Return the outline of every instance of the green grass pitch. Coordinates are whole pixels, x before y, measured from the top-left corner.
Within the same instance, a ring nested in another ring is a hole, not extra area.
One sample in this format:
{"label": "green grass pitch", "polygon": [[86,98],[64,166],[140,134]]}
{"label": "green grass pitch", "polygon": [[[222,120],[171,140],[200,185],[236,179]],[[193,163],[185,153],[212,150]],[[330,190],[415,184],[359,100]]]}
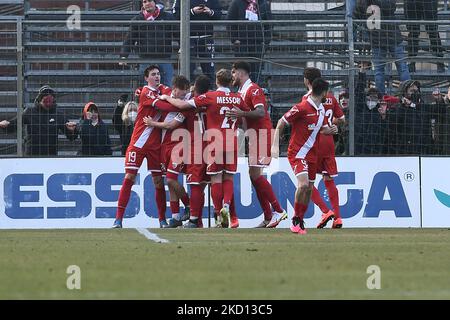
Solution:
{"label": "green grass pitch", "polygon": [[[446,229],[361,229],[323,230],[309,229],[306,236],[291,234],[288,229],[272,229],[268,230],[250,229],[149,230],[162,238],[167,239],[170,243],[156,243],[146,238],[135,229],[109,230],[0,230],[0,299],[450,299],[450,231]],[[81,271],[81,290],[68,290],[66,284],[69,275],[66,271],[69,265],[78,265]],[[367,284],[369,265],[379,265],[381,273],[381,289],[368,290]]]}

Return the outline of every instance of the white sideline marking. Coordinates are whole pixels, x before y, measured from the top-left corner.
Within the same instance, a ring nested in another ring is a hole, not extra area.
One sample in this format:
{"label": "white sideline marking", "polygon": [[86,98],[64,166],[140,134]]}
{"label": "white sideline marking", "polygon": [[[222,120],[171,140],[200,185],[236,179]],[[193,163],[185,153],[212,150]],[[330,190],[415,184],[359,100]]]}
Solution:
{"label": "white sideline marking", "polygon": [[158,237],[156,234],[152,233],[146,229],[144,228],[136,228],[137,231],[141,234],[145,236],[146,238],[155,242],[162,243],[169,243],[169,241],[165,239]]}

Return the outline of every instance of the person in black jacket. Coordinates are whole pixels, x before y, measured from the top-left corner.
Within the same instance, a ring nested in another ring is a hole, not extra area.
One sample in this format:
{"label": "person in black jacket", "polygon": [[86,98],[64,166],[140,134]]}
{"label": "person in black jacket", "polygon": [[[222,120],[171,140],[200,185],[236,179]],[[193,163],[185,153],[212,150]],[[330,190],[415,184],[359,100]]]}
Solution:
{"label": "person in black jacket", "polygon": [[82,117],[79,123],[79,130],[82,143],[81,152],[81,156],[91,156],[112,155],[111,143],[110,140],[107,127],[104,123],[100,116],[98,108],[93,102],[88,102],[83,109]]}
{"label": "person in black jacket", "polygon": [[[190,43],[191,49],[191,57],[208,58],[213,58],[214,56],[213,24],[191,24],[191,39]],[[218,0],[191,0],[190,3],[190,21],[220,20],[222,14],[220,5]],[[213,61],[209,61],[200,64],[203,74],[206,74],[211,79],[215,79],[215,70]],[[180,19],[180,0],[175,0],[173,6],[173,13],[176,19]],[[195,67],[195,63],[191,63],[191,75],[194,75]]]}
{"label": "person in black jacket", "polygon": [[382,152],[384,135],[386,128],[386,113],[387,103],[377,88],[369,88],[366,94],[365,90],[367,83],[366,73],[365,73],[363,68],[358,76],[358,81],[355,94],[355,155],[380,155]]}
{"label": "person in black jacket", "polygon": [[265,51],[271,40],[272,34],[270,25],[264,25],[257,21],[266,20],[272,20],[272,15],[270,5],[266,0],[232,0],[228,10],[227,20],[241,20],[254,21],[250,24],[233,24],[229,29],[230,31],[231,41],[234,46],[236,57],[246,57],[245,61],[249,57],[254,57],[251,60],[251,79],[255,82],[259,82],[262,61]]}
{"label": "person in black jacket", "polygon": [[[121,107],[119,103],[114,112],[113,121],[114,127],[120,135],[121,147],[121,154],[125,155],[127,147],[128,147],[134,127],[134,123],[137,117],[138,105],[135,101],[130,101],[125,103],[126,99],[124,100],[125,105]],[[122,102],[120,99],[119,102]]]}
{"label": "person in black jacket", "polygon": [[[409,20],[423,20],[436,21],[438,18],[438,0],[404,0],[404,7],[405,17]],[[438,30],[438,25],[434,23],[426,23],[425,27],[430,39],[430,48],[436,57],[444,57],[443,51],[444,51]],[[420,24],[416,23],[408,23],[407,28],[409,32],[408,39],[408,51],[410,57],[417,56],[419,44]],[[445,66],[443,62],[437,62],[437,68],[438,72],[445,72]],[[416,72],[415,62],[411,62],[409,65],[409,72]]]}
{"label": "person in black jacket", "polygon": [[439,88],[435,88],[432,94],[432,98],[430,106],[431,114],[431,126],[433,145],[433,155],[450,155],[450,145],[449,141],[450,135],[450,86],[447,93],[443,94]]}
{"label": "person in black jacket", "polygon": [[[155,21],[161,21],[174,20],[173,15],[164,11],[164,7],[153,0],[142,0],[142,9],[138,16],[132,19],[135,21],[148,21],[144,24],[133,24],[121,49],[120,55],[122,59],[126,59],[132,50],[138,54],[140,58],[148,59],[149,63],[145,64],[140,64],[139,73],[143,74],[144,70],[152,60],[159,59],[170,60],[172,53],[172,41],[178,32],[174,25],[167,24],[153,23]],[[161,83],[170,85],[172,80],[174,70],[171,62],[158,64],[161,70]],[[122,66],[126,62],[121,62]]]}
{"label": "person in black jacket", "polygon": [[[76,139],[78,135],[76,127],[76,123],[69,121],[65,115],[57,109],[56,100],[56,92],[50,87],[46,85],[41,87],[34,102],[34,107],[26,108],[22,117],[25,128],[25,135],[24,139],[25,151],[25,155],[30,156],[56,156],[58,148],[58,133],[64,133],[68,139],[72,141]],[[6,121],[2,121],[2,127],[9,131],[13,131],[17,130],[17,122],[15,120],[10,122]]]}
{"label": "person in black jacket", "polygon": [[[396,8],[396,0],[358,0],[357,3],[355,15],[361,18],[366,19],[375,17],[375,20],[368,21],[381,21],[380,25],[371,25],[368,29],[373,57],[373,61],[375,72],[375,79],[376,87],[383,96],[385,93],[385,68],[388,61],[388,53],[394,58],[398,74],[401,81],[410,80],[410,75],[406,61],[405,51],[399,26],[399,24],[386,22],[383,22],[387,20],[396,20],[395,14]],[[376,17],[377,12],[376,7],[379,7],[380,17]]]}
{"label": "person in black jacket", "polygon": [[387,114],[388,127],[386,148],[388,154],[415,155],[424,155],[431,154],[433,149],[431,130],[431,111],[428,105],[424,103],[420,89],[420,85],[419,81],[410,80],[402,82],[399,88],[401,102],[398,108],[390,109]]}

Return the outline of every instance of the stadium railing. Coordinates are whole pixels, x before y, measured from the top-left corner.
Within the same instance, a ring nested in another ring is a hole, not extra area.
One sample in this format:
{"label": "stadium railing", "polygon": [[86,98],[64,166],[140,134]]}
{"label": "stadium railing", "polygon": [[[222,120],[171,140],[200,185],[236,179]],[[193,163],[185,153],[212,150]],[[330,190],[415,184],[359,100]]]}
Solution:
{"label": "stadium railing", "polygon": [[[2,76],[1,84],[5,97],[0,106],[2,118],[13,117],[17,112],[17,84],[19,79],[16,74],[17,52],[23,52],[23,107],[30,107],[40,86],[48,83],[58,92],[58,105],[74,120],[78,120],[83,106],[87,101],[95,101],[100,107],[104,118],[109,119],[119,96],[124,93],[132,95],[134,88],[144,81],[135,66],[150,61],[133,54],[127,60],[128,66],[119,66],[121,47],[131,24],[130,19],[136,11],[90,11],[82,14],[82,30],[68,30],[66,24],[67,12],[35,10],[26,9],[26,19],[21,23],[23,44],[22,51],[5,46],[1,50],[6,52],[1,67],[11,67],[10,72]],[[355,51],[349,50],[350,42],[347,23],[342,7],[336,6],[327,12],[297,10],[289,12],[278,11],[277,20],[260,22],[261,29],[268,25],[272,30],[272,36],[262,56],[250,58],[263,64],[258,82],[269,90],[274,123],[305,91],[302,74],[305,66],[316,66],[323,70],[325,78],[331,82],[333,92],[337,95],[355,81],[357,74],[357,65],[349,65],[352,58],[355,62],[372,60],[370,54],[357,49],[368,44],[364,42],[354,42]],[[229,27],[238,23],[225,21],[191,23],[192,26],[214,24],[215,59],[216,69],[222,66],[229,67],[236,58],[230,39]],[[439,73],[430,71],[430,65],[424,65],[423,69],[413,75],[413,79],[421,80],[425,94],[439,88],[444,91],[448,85],[449,72]],[[0,155],[16,154],[17,136],[0,132]],[[79,147],[79,142],[68,142],[61,135],[59,155],[75,155]],[[448,62],[449,27],[445,20],[439,20],[441,36],[446,51],[443,60]],[[427,54],[428,42],[421,40],[419,54],[414,60],[435,62],[435,58]],[[386,74],[388,79],[388,87],[394,94],[398,85],[396,70],[388,70]],[[171,61],[176,67],[178,62],[178,40],[173,32]],[[208,62],[212,59],[192,57],[194,63]],[[373,84],[373,71],[367,71],[368,85]],[[244,31],[252,24],[239,22],[239,28]],[[172,24],[176,30],[178,22],[156,22],[162,25]],[[113,144],[118,144],[118,134],[112,134]],[[167,62],[167,59],[151,59],[151,62]],[[403,27],[407,21],[397,21]],[[440,17],[449,13],[441,10]],[[13,21],[9,25],[17,26],[17,22]],[[294,19],[278,19],[287,16]],[[113,20],[102,21],[105,17]]]}

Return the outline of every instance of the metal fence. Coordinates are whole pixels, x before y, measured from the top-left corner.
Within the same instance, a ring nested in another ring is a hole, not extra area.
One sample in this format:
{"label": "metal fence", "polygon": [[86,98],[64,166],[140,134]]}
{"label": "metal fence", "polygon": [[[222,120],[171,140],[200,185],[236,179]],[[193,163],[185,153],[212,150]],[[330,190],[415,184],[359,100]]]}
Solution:
{"label": "metal fence", "polygon": [[[417,61],[417,68],[410,78],[420,81],[424,105],[415,109],[404,108],[398,101],[389,98],[374,109],[367,106],[368,88],[376,86],[373,55],[374,49],[365,20],[353,20],[343,14],[318,17],[313,13],[300,20],[276,20],[252,22],[219,20],[215,21],[191,22],[190,50],[191,80],[199,73],[212,73],[222,67],[229,67],[237,58],[252,62],[252,78],[269,91],[272,119],[274,123],[307,91],[303,83],[303,69],[308,66],[315,66],[321,69],[325,78],[330,81],[332,91],[342,104],[349,121],[336,139],[337,154],[344,155],[419,154],[450,154],[450,102],[443,96],[448,91],[450,74],[447,68],[438,73],[436,62],[443,62],[445,69],[449,59],[450,29],[447,20],[427,21],[396,20],[391,23],[399,26],[403,44],[407,43],[408,25],[414,23],[422,28],[417,55],[400,59],[408,62]],[[63,14],[58,20],[1,19],[0,104],[0,121],[7,119],[10,125],[0,129],[0,157],[24,155],[29,123],[22,119],[24,109],[33,107],[35,98],[41,85],[49,85],[56,90],[58,110],[68,121],[79,122],[84,105],[90,101],[95,102],[108,129],[113,155],[121,155],[121,142],[112,120],[120,96],[127,95],[131,100],[135,88],[144,84],[142,67],[151,63],[171,64],[176,75],[180,66],[180,21],[162,21],[144,22],[115,19],[107,20],[81,20],[81,29],[69,29],[66,22],[67,16]],[[386,66],[385,75],[386,95],[397,95],[400,77],[393,63],[399,60],[394,55],[381,62]],[[58,156],[77,155],[81,149],[81,139],[69,140],[61,129],[57,134]],[[427,35],[423,33],[430,24],[438,26],[443,56],[436,56]],[[289,136],[287,131],[282,138],[282,152],[286,146]],[[372,62],[372,68],[360,69],[360,65]],[[350,98],[346,104],[345,96]]]}

